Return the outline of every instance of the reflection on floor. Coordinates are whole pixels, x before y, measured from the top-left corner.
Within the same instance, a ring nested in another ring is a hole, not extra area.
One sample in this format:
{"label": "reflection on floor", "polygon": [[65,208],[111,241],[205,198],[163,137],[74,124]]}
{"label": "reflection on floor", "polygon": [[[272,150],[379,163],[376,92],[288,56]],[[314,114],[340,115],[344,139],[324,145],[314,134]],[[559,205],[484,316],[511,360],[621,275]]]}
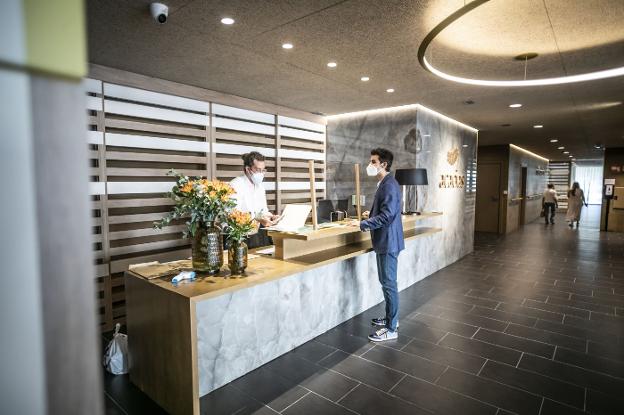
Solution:
{"label": "reflection on floor", "polygon": [[[366,336],[371,332],[370,319],[382,313],[383,305],[376,306],[281,357],[202,398],[202,414],[431,414],[539,414],[624,414],[624,234],[602,233],[597,230],[599,206],[585,210],[580,229],[568,229],[561,213],[553,227],[537,221],[506,237],[484,234],[477,234],[474,253],[402,292],[400,336],[397,341],[375,345],[368,342]],[[160,414],[162,410],[121,376],[106,375],[107,414]]]}

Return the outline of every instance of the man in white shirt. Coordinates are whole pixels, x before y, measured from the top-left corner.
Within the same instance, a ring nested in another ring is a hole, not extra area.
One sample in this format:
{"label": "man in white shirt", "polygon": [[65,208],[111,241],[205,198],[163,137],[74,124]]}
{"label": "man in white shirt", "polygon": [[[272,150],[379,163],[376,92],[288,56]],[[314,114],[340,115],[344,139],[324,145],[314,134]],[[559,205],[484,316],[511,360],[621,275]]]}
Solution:
{"label": "man in white shirt", "polygon": [[[557,194],[553,184],[548,184],[546,189],[543,194],[543,198],[542,202],[544,211],[544,217],[546,225],[550,224],[554,224],[554,219],[556,210],[558,207]],[[549,210],[550,212],[550,220],[549,217]]]}
{"label": "man in white shirt", "polygon": [[[237,204],[236,208],[241,211],[250,213],[260,223],[261,227],[266,227],[271,226],[277,222],[278,216],[271,213],[268,209],[265,190],[262,183],[266,172],[265,163],[265,158],[261,153],[253,151],[242,155],[244,174],[233,179],[230,184],[235,191],[234,198]],[[248,244],[250,248],[261,246],[270,245],[271,243],[265,231],[261,229],[258,234],[254,235],[249,239]]]}

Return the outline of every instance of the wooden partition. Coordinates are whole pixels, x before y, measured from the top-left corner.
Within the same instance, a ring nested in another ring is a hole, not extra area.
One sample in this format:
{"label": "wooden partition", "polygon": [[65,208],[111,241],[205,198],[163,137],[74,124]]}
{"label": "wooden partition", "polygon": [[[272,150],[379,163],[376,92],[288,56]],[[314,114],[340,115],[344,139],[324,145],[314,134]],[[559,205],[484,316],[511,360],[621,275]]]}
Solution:
{"label": "wooden partition", "polygon": [[266,104],[266,112],[258,111],[263,105],[254,101],[253,110],[196,98],[212,92],[186,86],[179,89],[192,97],[179,96],[170,92],[178,84],[144,78],[140,88],[136,87],[137,75],[129,74],[130,86],[93,79],[85,79],[84,85],[87,96],[89,161],[91,168],[91,189],[95,270],[102,331],[111,330],[117,322],[124,323],[126,312],[123,274],[130,264],[157,260],[166,261],[190,257],[190,241],[182,238],[184,220],[174,221],[162,230],[153,230],[153,222],[163,218],[173,205],[166,195],[176,178],[167,174],[172,168],[182,174],[212,178],[228,181],[242,173],[242,154],[255,150],[265,155],[268,172],[265,179],[269,209],[279,212],[285,204],[309,202],[308,160],[315,160],[317,198],[325,198],[325,124],[292,117],[293,110],[287,111],[289,116],[281,115],[273,105]]}

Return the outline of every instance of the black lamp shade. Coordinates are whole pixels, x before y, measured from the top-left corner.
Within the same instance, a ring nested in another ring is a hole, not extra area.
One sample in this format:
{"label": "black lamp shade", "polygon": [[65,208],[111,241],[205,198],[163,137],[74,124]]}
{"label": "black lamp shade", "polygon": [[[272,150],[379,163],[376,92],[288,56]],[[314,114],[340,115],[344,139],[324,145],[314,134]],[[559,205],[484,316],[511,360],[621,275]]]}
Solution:
{"label": "black lamp shade", "polygon": [[395,172],[395,178],[400,185],[428,185],[427,173],[426,169],[422,168],[414,168],[412,169],[397,169]]}

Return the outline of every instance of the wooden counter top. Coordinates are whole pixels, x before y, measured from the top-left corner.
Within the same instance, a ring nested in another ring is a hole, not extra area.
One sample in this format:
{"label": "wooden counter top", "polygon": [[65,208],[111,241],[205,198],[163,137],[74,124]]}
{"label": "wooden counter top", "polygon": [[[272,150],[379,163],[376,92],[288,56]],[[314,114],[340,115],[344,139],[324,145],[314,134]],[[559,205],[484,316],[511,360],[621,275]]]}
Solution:
{"label": "wooden counter top", "polygon": [[[229,271],[225,266],[219,276],[201,276],[190,282],[184,282],[174,285],[170,282],[171,276],[147,280],[131,271],[126,272],[128,276],[146,281],[167,290],[194,301],[199,301],[218,296],[236,290],[242,289],[305,271],[331,263],[348,259],[372,250],[370,239],[361,242],[325,250],[285,260],[278,259],[271,256],[261,255],[256,258],[249,259],[249,265],[246,272],[246,276],[240,276],[230,277]],[[434,234],[442,231],[442,228],[426,227],[420,227],[404,230],[405,241]],[[257,250],[250,250],[250,253],[255,254]]]}

